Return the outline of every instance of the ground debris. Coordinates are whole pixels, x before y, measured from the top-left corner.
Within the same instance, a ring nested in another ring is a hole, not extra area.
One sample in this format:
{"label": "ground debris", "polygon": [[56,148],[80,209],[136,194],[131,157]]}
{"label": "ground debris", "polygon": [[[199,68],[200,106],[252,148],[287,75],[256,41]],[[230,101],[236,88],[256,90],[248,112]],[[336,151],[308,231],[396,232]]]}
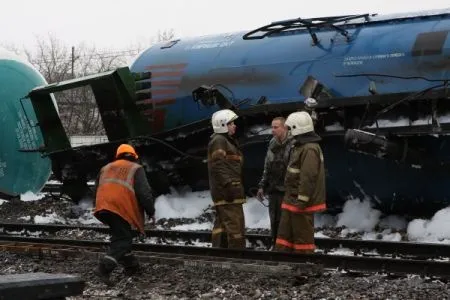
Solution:
{"label": "ground debris", "polygon": [[431,281],[421,280],[415,276],[391,279],[381,275],[375,275],[356,277],[351,277],[339,272],[329,272],[321,276],[302,277],[301,283],[296,279],[269,273],[251,273],[230,269],[212,269],[208,272],[199,272],[198,269],[183,265],[170,265],[142,263],[143,269],[142,274],[131,277],[125,277],[120,268],[113,272],[112,279],[116,284],[112,287],[108,287],[99,281],[92,272],[98,262],[94,259],[85,261],[81,263],[74,260],[63,260],[55,262],[49,259],[40,260],[26,256],[1,252],[0,257],[3,263],[0,268],[0,275],[29,272],[42,272],[53,273],[60,272],[81,276],[86,282],[86,287],[82,296],[71,297],[72,300],[79,299],[428,299],[444,299],[450,297],[449,284],[439,281]]}

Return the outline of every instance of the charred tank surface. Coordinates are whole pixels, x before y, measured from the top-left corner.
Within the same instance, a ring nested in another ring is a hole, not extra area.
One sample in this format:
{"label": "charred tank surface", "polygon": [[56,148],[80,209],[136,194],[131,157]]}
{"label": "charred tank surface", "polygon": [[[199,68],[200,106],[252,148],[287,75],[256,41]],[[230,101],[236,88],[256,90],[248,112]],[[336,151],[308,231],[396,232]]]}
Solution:
{"label": "charred tank surface", "polygon": [[[95,177],[100,166],[112,158],[116,146],[123,141],[133,143],[139,152],[153,187],[159,194],[168,192],[170,186],[189,184],[195,189],[208,189],[208,181],[205,160],[206,146],[211,133],[210,120],[212,113],[222,108],[230,108],[238,112],[238,132],[245,156],[245,184],[248,190],[256,185],[262,172],[263,162],[270,133],[257,130],[266,128],[274,117],[304,109],[309,111],[315,120],[317,132],[321,135],[327,167],[328,202],[331,209],[339,209],[348,197],[371,198],[376,207],[390,213],[422,215],[449,205],[450,191],[444,187],[449,179],[448,165],[450,158],[447,150],[450,115],[448,84],[450,77],[450,10],[380,16],[367,14],[306,19],[301,18],[276,22],[251,31],[176,40],[155,45],[141,53],[130,66],[116,71],[31,91],[30,96],[39,120],[46,114],[39,95],[73,87],[78,84],[91,84],[110,143],[87,147],[71,148],[66,136],[53,125],[58,121],[57,114],[52,113],[53,126],[40,125],[46,144],[45,154],[51,157],[55,174],[65,182],[77,181],[81,184]],[[56,142],[55,136],[66,142]]]}
{"label": "charred tank surface", "polygon": [[31,89],[47,83],[42,75],[26,60],[10,52],[0,48],[0,142],[0,198],[7,199],[19,196],[29,191],[36,192],[40,191],[50,176],[50,159],[41,157],[39,149],[43,144],[43,139],[40,131],[36,124],[36,117],[30,101],[23,99]]}

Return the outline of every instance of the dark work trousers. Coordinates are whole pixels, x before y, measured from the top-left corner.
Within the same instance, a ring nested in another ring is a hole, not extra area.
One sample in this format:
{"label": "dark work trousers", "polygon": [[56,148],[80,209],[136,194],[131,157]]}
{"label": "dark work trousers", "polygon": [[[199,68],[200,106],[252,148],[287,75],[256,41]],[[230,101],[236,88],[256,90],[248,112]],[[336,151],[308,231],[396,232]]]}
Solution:
{"label": "dark work trousers", "polygon": [[231,248],[246,248],[245,231],[245,221],[242,204],[227,204],[223,205],[215,206],[215,220],[212,232],[212,247]]}
{"label": "dark work trousers", "polygon": [[284,194],[283,192],[276,192],[268,194],[269,206],[269,213],[271,228],[272,245],[274,246],[276,241],[279,223],[280,223],[281,213],[281,206]]}
{"label": "dark work trousers", "polygon": [[130,224],[117,214],[107,211],[103,211],[99,213],[99,220],[110,227],[110,245],[105,257],[107,261],[115,261],[114,268],[113,268],[111,263],[108,264],[107,271],[112,271],[118,263],[122,264],[126,268],[136,268],[138,263],[136,258],[132,254],[132,245],[133,233]]}
{"label": "dark work trousers", "polygon": [[282,251],[300,253],[314,253],[315,248],[314,235],[314,213],[296,213],[283,209],[281,215],[280,224],[278,230],[276,244],[274,250],[277,251]]}

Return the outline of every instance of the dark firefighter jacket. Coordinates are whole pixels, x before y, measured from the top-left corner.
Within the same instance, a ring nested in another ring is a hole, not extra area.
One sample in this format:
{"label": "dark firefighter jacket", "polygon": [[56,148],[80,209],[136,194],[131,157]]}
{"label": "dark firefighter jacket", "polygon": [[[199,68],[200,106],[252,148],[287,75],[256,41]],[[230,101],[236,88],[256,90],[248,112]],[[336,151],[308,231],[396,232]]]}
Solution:
{"label": "dark firefighter jacket", "polygon": [[211,137],[208,147],[208,171],[210,188],[212,199],[215,205],[233,204],[240,203],[245,203],[246,199],[242,182],[242,177],[243,157],[236,140],[227,134],[219,134],[215,133]]}
{"label": "dark firefighter jacket", "polygon": [[144,232],[144,210],[149,216],[153,216],[155,212],[153,195],[142,166],[134,162],[123,159],[119,159],[103,167],[100,172],[96,184],[96,199],[94,215],[101,221],[101,217],[98,213],[103,210],[106,210],[115,213],[120,216],[132,226],[141,232]]}
{"label": "dark firefighter jacket", "polygon": [[259,187],[269,194],[273,192],[284,192],[285,188],[284,186],[284,182],[287,166],[289,159],[291,148],[293,144],[292,136],[288,136],[280,143],[275,137],[270,140],[266,156],[265,158],[264,169],[261,179],[259,183]]}
{"label": "dark firefighter jacket", "polygon": [[315,212],[325,211],[326,207],[326,196],[325,175],[324,160],[322,151],[320,146],[317,142],[322,139],[315,133],[308,133],[306,134],[294,137],[294,146],[291,151],[289,164],[288,165],[285,180],[285,198],[282,205],[282,208],[296,213]]}

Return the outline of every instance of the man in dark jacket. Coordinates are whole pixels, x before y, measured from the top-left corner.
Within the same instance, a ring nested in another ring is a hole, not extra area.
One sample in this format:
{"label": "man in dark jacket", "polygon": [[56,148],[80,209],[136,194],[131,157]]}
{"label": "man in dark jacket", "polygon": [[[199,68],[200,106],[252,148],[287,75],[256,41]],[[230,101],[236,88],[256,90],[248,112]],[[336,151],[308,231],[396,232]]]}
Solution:
{"label": "man in dark jacket", "polygon": [[274,246],[281,214],[281,205],[284,194],[284,180],[292,144],[292,140],[285,125],[285,119],[282,117],[277,117],[272,120],[272,133],[273,137],[270,141],[265,159],[263,174],[259,184],[259,188],[257,194],[258,198],[261,202],[266,194],[269,201],[269,212],[271,228],[272,242],[272,246]]}
{"label": "man in dark jacket", "polygon": [[212,124],[214,132],[208,145],[208,168],[210,188],[212,198],[216,212],[214,225],[212,233],[212,247],[245,248],[245,222],[242,204],[246,202],[246,199],[242,182],[242,175],[243,157],[237,141],[233,136],[236,130],[236,126],[234,123],[238,116],[231,110],[225,109],[214,113],[212,117]]}
{"label": "man in dark jacket", "polygon": [[139,264],[136,258],[132,253],[132,242],[133,234],[132,229],[137,229],[142,235],[144,232],[144,210],[153,221],[155,211],[152,191],[148,183],[143,167],[137,163],[138,156],[133,147],[127,144],[123,144],[118,147],[116,154],[115,161],[104,166],[99,173],[96,183],[96,195],[94,216],[103,223],[109,226],[110,230],[111,241],[109,249],[106,254],[100,261],[95,273],[108,285],[112,284],[109,278],[111,272],[116,268],[119,263],[124,267],[126,275],[131,275],[138,271]]}
{"label": "man in dark jacket", "polygon": [[321,148],[318,143],[321,139],[314,131],[313,121],[306,111],[290,113],[285,124],[289,127],[293,140],[294,146],[291,151],[285,179],[285,194],[281,208],[282,209],[280,222],[276,242],[275,250],[281,250],[300,253],[313,253],[315,249],[314,236],[314,213],[326,210],[326,193],[324,160]]}

